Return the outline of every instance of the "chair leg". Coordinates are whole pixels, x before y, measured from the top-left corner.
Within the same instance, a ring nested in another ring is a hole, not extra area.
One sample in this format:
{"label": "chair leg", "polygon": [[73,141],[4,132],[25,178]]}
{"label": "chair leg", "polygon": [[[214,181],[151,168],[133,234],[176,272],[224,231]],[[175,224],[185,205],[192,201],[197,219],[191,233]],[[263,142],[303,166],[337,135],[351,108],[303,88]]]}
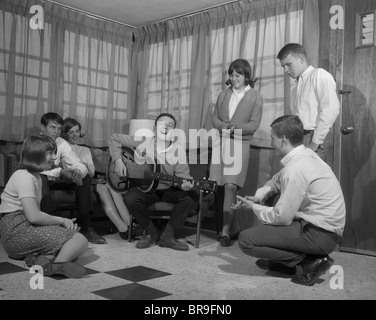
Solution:
{"label": "chair leg", "polygon": [[201,211],[202,206],[203,192],[204,191],[200,190],[199,202],[198,209],[197,221],[196,238],[196,243],[195,247],[198,248],[199,248],[200,235],[201,221],[202,209]]}
{"label": "chair leg", "polygon": [[218,186],[216,192],[214,193],[216,206],[216,230],[218,236],[222,230],[223,226],[223,211],[224,191],[224,187],[222,186]]}
{"label": "chair leg", "polygon": [[128,234],[128,242],[132,242],[132,235],[133,219],[133,215],[131,214],[130,213],[129,218]]}

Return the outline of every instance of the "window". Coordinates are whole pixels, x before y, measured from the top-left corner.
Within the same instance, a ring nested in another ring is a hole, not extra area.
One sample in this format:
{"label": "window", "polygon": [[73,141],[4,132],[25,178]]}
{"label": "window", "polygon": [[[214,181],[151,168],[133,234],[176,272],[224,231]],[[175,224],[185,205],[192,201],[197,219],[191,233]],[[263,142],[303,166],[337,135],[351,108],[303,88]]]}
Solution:
{"label": "window", "polygon": [[371,13],[362,13],[357,15],[356,24],[357,22],[356,33],[356,47],[358,47],[371,46],[375,44],[375,25],[374,21],[375,13],[373,12]]}
{"label": "window", "polygon": [[[31,29],[29,25],[29,18],[0,10],[0,25],[4,27],[0,34],[0,125],[4,128],[0,134],[0,140],[22,141],[26,135],[38,129],[40,121],[39,116],[47,111],[56,111],[58,106],[62,117],[73,116],[80,121],[88,134],[85,143],[101,146],[106,144],[110,130],[121,132],[128,117],[128,83],[130,47],[130,33],[116,37],[111,36],[117,31],[104,29],[103,33],[92,27],[88,24],[81,27],[81,33],[75,32],[67,22],[67,28],[57,28],[55,24],[45,21],[43,31],[36,29]],[[57,40],[59,34],[64,40]]]}

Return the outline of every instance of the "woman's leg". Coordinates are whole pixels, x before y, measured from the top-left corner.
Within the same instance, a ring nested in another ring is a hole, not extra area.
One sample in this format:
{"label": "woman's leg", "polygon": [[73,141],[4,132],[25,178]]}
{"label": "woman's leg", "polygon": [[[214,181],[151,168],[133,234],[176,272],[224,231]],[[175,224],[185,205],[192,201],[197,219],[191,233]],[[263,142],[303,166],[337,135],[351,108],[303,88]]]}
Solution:
{"label": "woman's leg", "polygon": [[70,262],[76,260],[88,247],[88,241],[85,236],[84,237],[81,233],[77,232],[78,233],[75,233],[71,239],[64,243],[56,258],[54,262],[58,263],[59,262]]}
{"label": "woman's leg", "polygon": [[115,192],[109,188],[107,184],[106,185],[107,187],[110,192],[118,212],[126,226],[129,226],[130,220],[130,215],[128,209],[125,204],[124,200],[123,195]]}
{"label": "woman's leg", "polygon": [[[120,215],[114,202],[114,200],[111,193],[109,187],[108,189],[107,185],[102,184],[98,184],[96,187],[99,195],[100,196],[101,204],[106,214],[110,220],[114,223],[117,228],[119,232],[125,232],[128,230],[129,218],[128,220],[128,224],[126,224]],[[125,203],[124,206],[125,208]]]}
{"label": "woman's leg", "polygon": [[223,214],[223,221],[222,236],[230,236],[231,228],[234,218],[235,210],[231,209],[231,205],[235,203],[236,203],[237,187],[235,184],[227,183],[229,184],[225,184],[224,189],[224,193]]}

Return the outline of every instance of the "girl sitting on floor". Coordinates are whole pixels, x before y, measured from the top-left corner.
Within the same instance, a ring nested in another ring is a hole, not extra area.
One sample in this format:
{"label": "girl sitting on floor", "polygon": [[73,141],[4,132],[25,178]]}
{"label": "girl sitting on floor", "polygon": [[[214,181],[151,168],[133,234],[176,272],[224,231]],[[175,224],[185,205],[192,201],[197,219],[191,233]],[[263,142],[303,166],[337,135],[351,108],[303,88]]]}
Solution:
{"label": "girl sitting on floor", "polygon": [[25,263],[30,267],[34,265],[40,265],[43,269],[43,274],[48,276],[59,274],[67,277],[78,278],[86,275],[86,269],[73,261],[77,259],[88,247],[88,241],[78,230],[75,220],[51,215],[40,211],[40,204],[42,193],[42,184],[39,172],[50,169],[53,165],[57,148],[55,141],[46,135],[32,135],[24,141],[21,151],[20,162],[17,166],[18,170],[13,173],[6,185],[1,197],[0,213],[3,217],[0,221],[0,233],[3,246],[10,258],[17,259],[25,259]]}

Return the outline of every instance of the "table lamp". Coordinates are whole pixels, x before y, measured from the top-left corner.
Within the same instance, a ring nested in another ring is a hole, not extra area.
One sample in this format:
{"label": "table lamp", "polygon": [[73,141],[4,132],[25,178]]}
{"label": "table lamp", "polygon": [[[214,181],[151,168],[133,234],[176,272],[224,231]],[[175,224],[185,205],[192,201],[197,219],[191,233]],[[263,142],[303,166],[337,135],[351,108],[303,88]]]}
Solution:
{"label": "table lamp", "polygon": [[129,135],[138,136],[152,137],[155,134],[153,133],[154,125],[155,121],[151,119],[130,119]]}

